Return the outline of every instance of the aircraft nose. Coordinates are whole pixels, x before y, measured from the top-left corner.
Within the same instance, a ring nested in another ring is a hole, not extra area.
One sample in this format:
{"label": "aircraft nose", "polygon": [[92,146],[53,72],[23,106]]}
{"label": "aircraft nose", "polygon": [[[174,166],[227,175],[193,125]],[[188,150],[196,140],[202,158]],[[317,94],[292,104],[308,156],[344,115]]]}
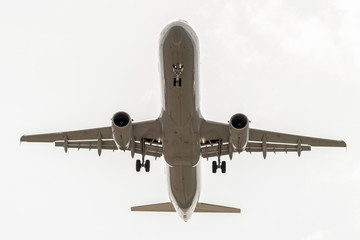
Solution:
{"label": "aircraft nose", "polygon": [[183,39],[187,37],[186,31],[183,27],[179,26],[173,26],[169,31],[169,35],[168,35],[171,40],[171,42],[175,45],[179,45],[185,40]]}
{"label": "aircraft nose", "polygon": [[161,34],[162,38],[161,43],[161,45],[171,45],[171,48],[180,48],[180,49],[189,47],[190,46],[197,47],[198,45],[198,39],[193,29],[189,26],[187,22],[180,20],[172,22],[166,26]]}
{"label": "aircraft nose", "polygon": [[171,35],[173,42],[181,42],[182,37],[184,29],[183,28],[179,26],[176,26],[172,28],[171,31]]}

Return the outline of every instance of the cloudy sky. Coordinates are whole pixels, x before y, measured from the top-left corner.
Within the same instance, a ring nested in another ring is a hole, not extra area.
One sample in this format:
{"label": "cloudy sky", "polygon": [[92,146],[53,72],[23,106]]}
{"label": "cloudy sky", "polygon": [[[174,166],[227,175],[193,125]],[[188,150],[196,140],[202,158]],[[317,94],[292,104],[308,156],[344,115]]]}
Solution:
{"label": "cloudy sky", "polygon": [[[311,240],[360,238],[360,162],[358,157],[360,112],[360,4],[356,1],[307,1],[110,1],[15,1],[0,1],[0,100],[1,114],[0,203],[0,239],[113,239],[146,237],[150,239],[182,239],[187,238],[218,239],[223,237],[243,239],[288,239]],[[109,120],[116,111],[127,111],[135,121],[157,118],[160,112],[160,84],[158,70],[158,41],[161,30],[169,21],[179,18],[187,20],[197,33],[200,41],[200,80],[201,108],[204,118],[225,122],[235,113],[242,112],[251,120],[251,127],[282,132],[345,140],[348,144],[348,149],[314,149],[298,158],[296,154],[269,154],[265,161],[260,154],[240,154],[228,163],[228,174],[211,174],[211,164],[203,159],[201,201],[242,208],[242,214],[194,214],[191,220],[185,224],[175,213],[130,213],[130,206],[168,201],[163,159],[153,161],[150,174],[135,173],[135,163],[127,152],[104,152],[99,159],[96,151],[69,150],[68,154],[50,144],[19,144],[20,135],[71,130],[111,125]]]}

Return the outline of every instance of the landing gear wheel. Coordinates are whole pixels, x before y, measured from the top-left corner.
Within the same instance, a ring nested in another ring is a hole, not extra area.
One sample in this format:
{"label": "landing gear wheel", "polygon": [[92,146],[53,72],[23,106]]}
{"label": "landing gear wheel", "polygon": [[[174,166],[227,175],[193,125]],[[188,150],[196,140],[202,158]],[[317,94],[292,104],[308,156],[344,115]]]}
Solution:
{"label": "landing gear wheel", "polygon": [[222,173],[226,173],[226,163],[224,160],[221,164],[221,171]]}
{"label": "landing gear wheel", "polygon": [[147,160],[145,162],[145,171],[148,172],[150,171],[150,162],[151,161]]}
{"label": "landing gear wheel", "polygon": [[140,172],[141,167],[141,163],[140,160],[137,160],[136,163],[136,171],[139,172]]}
{"label": "landing gear wheel", "polygon": [[212,163],[212,172],[215,173],[216,173],[217,169],[217,163],[218,162],[214,161]]}

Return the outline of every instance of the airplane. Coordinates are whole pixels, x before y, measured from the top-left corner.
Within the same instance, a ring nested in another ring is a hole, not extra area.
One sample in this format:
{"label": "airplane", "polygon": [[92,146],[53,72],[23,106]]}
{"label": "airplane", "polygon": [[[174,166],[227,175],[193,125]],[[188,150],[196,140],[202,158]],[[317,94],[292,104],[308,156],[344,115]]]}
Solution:
{"label": "airplane", "polygon": [[147,173],[150,169],[150,160],[144,158],[151,157],[159,158],[164,156],[170,202],[132,207],[130,211],[146,211],[177,212],[184,221],[188,221],[194,212],[204,212],[241,213],[239,208],[216,205],[199,202],[200,192],[200,158],[218,158],[212,162],[212,172],[216,173],[219,168],[222,173],[226,173],[226,162],[220,158],[225,156],[232,160],[233,153],[250,152],[257,152],[262,153],[264,160],[268,152],[296,152],[300,158],[302,151],[310,151],[312,147],[346,147],[345,141],[302,136],[256,129],[248,127],[250,122],[247,116],[241,113],[234,114],[227,123],[221,123],[204,119],[200,111],[199,102],[199,41],[195,32],[185,20],[175,20],[167,25],[161,33],[159,44],[160,76],[162,88],[162,105],[160,117],[153,120],[134,122],[127,112],[118,112],[113,115],[111,126],[82,130],[21,136],[21,142],[54,142],[56,147],[63,147],[66,153],[69,148],[86,149],[97,149],[99,157],[103,150],[120,150],[129,151],[133,159],[136,153],[141,155],[141,159],[136,160],[136,169],[138,173],[143,167]]}

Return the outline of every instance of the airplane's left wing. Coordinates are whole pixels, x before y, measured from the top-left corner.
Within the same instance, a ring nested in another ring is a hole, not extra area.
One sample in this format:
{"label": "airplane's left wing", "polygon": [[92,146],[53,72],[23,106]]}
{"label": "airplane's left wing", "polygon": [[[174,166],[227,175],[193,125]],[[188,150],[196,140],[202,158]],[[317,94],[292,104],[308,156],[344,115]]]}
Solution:
{"label": "airplane's left wing", "polygon": [[[344,141],[303,136],[255,129],[249,128],[247,136],[247,141],[245,147],[236,151],[240,152],[242,151],[251,152],[262,152],[265,159],[268,152],[297,152],[300,157],[301,151],[310,151],[312,147],[346,147],[346,143]],[[217,157],[228,154],[231,160],[234,149],[231,142],[232,139],[230,126],[227,124],[209,121],[204,121],[201,130],[201,141],[202,145],[201,152],[202,157],[206,158],[213,157]]]}
{"label": "airplane's left wing", "polygon": [[[21,137],[20,142],[54,142],[56,147],[64,147],[65,153],[69,148],[86,149],[97,149],[100,156],[103,149],[104,150],[111,150],[116,151],[118,147],[113,137],[113,131],[111,126],[107,127],[95,128],[90,129],[53,133],[30,135],[25,135]],[[136,153],[149,156],[160,157],[162,156],[161,131],[161,126],[159,120],[155,120],[145,121],[132,124],[132,141],[127,150],[132,151],[132,157],[135,152]]]}

